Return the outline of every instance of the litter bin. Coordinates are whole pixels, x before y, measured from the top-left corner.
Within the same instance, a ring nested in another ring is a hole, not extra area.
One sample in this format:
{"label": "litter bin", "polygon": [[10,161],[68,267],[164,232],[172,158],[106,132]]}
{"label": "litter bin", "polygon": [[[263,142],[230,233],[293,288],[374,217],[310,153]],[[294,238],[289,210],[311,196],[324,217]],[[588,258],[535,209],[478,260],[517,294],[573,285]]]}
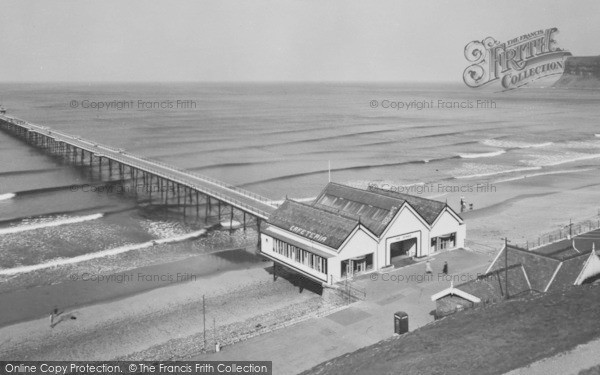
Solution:
{"label": "litter bin", "polygon": [[401,311],[394,313],[394,333],[400,335],[405,333],[408,332],[409,328],[408,314],[402,311]]}

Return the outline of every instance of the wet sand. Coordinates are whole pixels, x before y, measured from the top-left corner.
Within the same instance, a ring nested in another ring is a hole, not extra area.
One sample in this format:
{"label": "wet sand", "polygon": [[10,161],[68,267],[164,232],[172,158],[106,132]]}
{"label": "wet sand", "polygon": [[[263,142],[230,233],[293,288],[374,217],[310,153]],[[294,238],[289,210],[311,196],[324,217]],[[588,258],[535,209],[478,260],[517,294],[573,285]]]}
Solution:
{"label": "wet sand", "polygon": [[[206,310],[208,337],[212,337],[213,328],[218,334],[217,339],[226,339],[230,332],[251,331],[258,323],[262,324],[288,318],[285,313],[291,310],[298,310],[300,314],[305,314],[319,306],[321,298],[311,293],[299,293],[296,287],[282,279],[274,284],[270,274],[264,267],[245,270],[230,271],[207,277],[198,282],[192,282],[155,289],[117,300],[68,310],[64,314],[73,314],[77,319],[64,321],[52,328],[48,317],[41,318],[0,328],[0,357],[13,360],[102,360],[128,357],[169,359],[181,354],[199,354],[203,346],[201,338],[203,330],[203,295],[206,295]],[[191,336],[191,339],[178,346],[170,345],[175,340],[182,340]],[[269,316],[273,312],[278,312],[275,317]],[[260,321],[252,320],[258,316]]]}
{"label": "wet sand", "polygon": [[[68,310],[87,305],[101,303],[130,296],[154,289],[185,283],[202,283],[207,277],[220,273],[242,268],[247,269],[260,268],[266,266],[261,258],[243,249],[231,249],[192,257],[179,261],[142,267],[127,271],[108,274],[88,272],[74,272],[63,282],[56,284],[38,286],[0,294],[0,299],[3,305],[11,308],[0,308],[0,327],[20,322],[48,316],[53,308]],[[216,262],[216,257],[228,260],[227,262]]]}
{"label": "wet sand", "polygon": [[567,173],[536,176],[494,184],[495,191],[467,194],[453,193],[435,198],[441,200],[447,199],[450,206],[460,213],[460,196],[464,196],[467,202],[474,204],[474,210],[461,213],[467,225],[467,240],[473,245],[480,245],[480,249],[499,249],[503,243],[502,238],[507,237],[515,244],[524,246],[527,241],[533,242],[542,234],[565,227],[571,218],[574,223],[594,217],[599,219],[600,207],[600,174],[598,169],[574,173]]}

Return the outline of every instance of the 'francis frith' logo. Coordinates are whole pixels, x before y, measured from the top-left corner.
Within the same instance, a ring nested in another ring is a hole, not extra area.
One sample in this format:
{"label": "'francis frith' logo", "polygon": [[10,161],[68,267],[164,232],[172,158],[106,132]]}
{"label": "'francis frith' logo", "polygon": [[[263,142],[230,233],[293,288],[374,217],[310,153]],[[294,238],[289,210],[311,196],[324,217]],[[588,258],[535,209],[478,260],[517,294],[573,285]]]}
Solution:
{"label": "'francis frith' logo", "polygon": [[543,78],[559,75],[563,74],[566,58],[572,54],[567,51],[557,47],[554,35],[558,33],[557,27],[544,30],[539,30],[521,36],[502,43],[491,37],[487,37],[481,41],[473,41],[466,46],[464,52],[466,59],[473,64],[466,68],[463,74],[463,79],[466,85],[473,88],[477,88],[493,82],[498,81],[504,91],[524,86]]}

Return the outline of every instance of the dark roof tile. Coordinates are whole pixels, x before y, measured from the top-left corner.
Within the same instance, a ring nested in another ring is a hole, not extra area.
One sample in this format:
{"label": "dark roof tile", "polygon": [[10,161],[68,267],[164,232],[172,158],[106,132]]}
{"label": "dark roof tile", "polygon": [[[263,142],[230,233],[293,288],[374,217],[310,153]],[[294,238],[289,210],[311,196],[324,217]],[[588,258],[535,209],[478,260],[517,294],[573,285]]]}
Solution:
{"label": "dark roof tile", "polygon": [[[502,268],[480,276],[476,279],[454,287],[481,299],[483,303],[490,303],[505,298],[506,281],[506,269]],[[508,290],[510,296],[516,296],[530,291],[529,283],[527,281],[526,271],[522,265],[518,264],[508,267]]]}
{"label": "dark roof tile", "polygon": [[269,217],[268,223],[275,226],[297,234],[301,236],[326,245],[337,250],[358,224],[358,221],[353,219],[308,205],[290,200],[285,200],[283,204],[276,209]]}

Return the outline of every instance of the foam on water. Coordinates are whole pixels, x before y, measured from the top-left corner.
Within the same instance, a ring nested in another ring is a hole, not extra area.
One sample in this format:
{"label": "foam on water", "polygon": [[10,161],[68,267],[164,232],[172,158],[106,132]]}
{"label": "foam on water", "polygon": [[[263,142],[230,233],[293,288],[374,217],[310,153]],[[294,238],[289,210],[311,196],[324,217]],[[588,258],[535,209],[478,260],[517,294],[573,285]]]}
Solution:
{"label": "foam on water", "polygon": [[0,194],[0,201],[7,200],[14,198],[17,195],[13,193],[7,193],[5,194]]}
{"label": "foam on water", "polygon": [[573,169],[553,171],[541,172],[539,173],[527,174],[515,177],[507,178],[505,179],[495,180],[494,183],[498,183],[507,182],[523,179],[528,178],[541,176],[548,175],[560,174],[573,173],[584,172],[594,170],[594,168],[586,168],[582,169]]}
{"label": "foam on water", "polygon": [[466,159],[480,158],[489,157],[493,157],[501,155],[507,152],[505,151],[507,150],[501,150],[499,151],[483,153],[471,153],[459,154],[460,157]]}
{"label": "foam on water", "polygon": [[593,154],[570,152],[566,152],[561,154],[537,155],[533,159],[529,160],[524,160],[520,161],[534,166],[541,167],[546,167],[559,165],[569,163],[600,158],[600,154]]}
{"label": "foam on water", "polygon": [[181,223],[175,221],[159,220],[145,220],[140,223],[149,233],[155,237],[162,238],[166,238],[184,235],[188,232],[183,228]]}
{"label": "foam on water", "polygon": [[127,252],[151,247],[157,245],[184,241],[198,237],[206,233],[206,229],[201,230],[178,236],[164,239],[159,239],[137,244],[132,244],[119,247],[86,254],[66,259],[62,258],[39,264],[18,267],[7,269],[0,269],[0,275],[8,276],[61,266],[70,264],[74,264],[94,259],[121,254]]}
{"label": "foam on water", "polygon": [[476,164],[472,163],[468,163],[464,165],[463,164],[463,168],[454,172],[455,178],[460,179],[468,179],[473,178],[486,177],[511,173],[515,173],[534,170],[539,170],[543,168],[539,166],[530,167],[512,168],[507,168],[506,166],[494,165]]}
{"label": "foam on water", "polygon": [[100,213],[95,214],[76,217],[67,218],[63,218],[56,220],[51,220],[34,224],[19,225],[17,226],[0,229],[0,235],[11,234],[34,230],[51,227],[55,227],[65,225],[78,223],[88,221],[95,220],[103,217],[104,214]]}
{"label": "foam on water", "polygon": [[481,143],[488,146],[502,148],[515,148],[519,149],[536,148],[546,147],[550,146],[554,144],[554,142],[534,143],[530,143],[515,141],[510,141],[494,139],[487,139],[481,142]]}

